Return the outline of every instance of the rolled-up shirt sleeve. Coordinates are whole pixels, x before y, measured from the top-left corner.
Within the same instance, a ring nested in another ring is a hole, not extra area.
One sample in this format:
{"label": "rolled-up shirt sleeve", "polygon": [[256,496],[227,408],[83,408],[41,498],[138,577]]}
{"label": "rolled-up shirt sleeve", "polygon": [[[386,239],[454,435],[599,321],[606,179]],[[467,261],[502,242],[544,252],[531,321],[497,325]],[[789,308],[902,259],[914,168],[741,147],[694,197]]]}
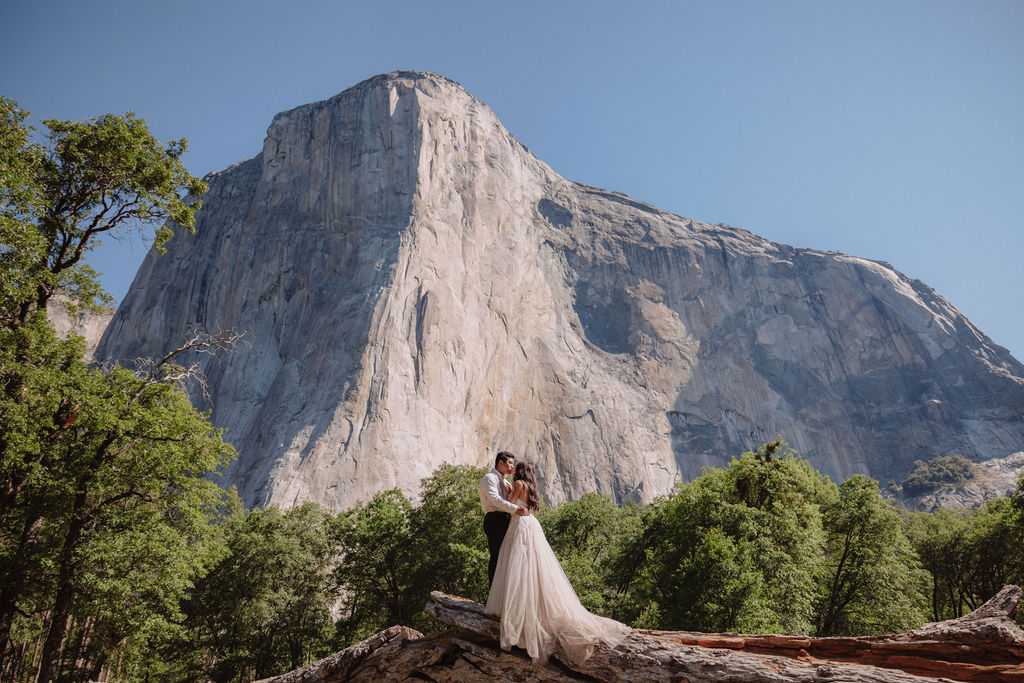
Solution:
{"label": "rolled-up shirt sleeve", "polygon": [[499,488],[499,481],[498,476],[493,470],[483,477],[480,482],[479,489],[482,510],[485,514],[494,511],[513,513],[517,512],[518,506],[508,501],[501,496]]}

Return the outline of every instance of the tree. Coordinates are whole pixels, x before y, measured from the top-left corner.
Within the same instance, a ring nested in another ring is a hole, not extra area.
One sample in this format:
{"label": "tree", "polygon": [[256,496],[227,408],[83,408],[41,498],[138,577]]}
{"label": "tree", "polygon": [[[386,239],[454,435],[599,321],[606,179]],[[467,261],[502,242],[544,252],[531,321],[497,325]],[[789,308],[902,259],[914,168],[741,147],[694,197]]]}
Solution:
{"label": "tree", "polygon": [[188,146],[184,138],[162,146],[151,134],[144,121],[130,112],[122,116],[109,114],[83,122],[46,120],[49,135],[46,144],[30,143],[32,129],[24,124],[27,114],[8,98],[0,98],[0,185],[0,320],[7,325],[25,323],[33,310],[44,309],[56,292],[63,292],[73,302],[91,305],[97,298],[106,299],[91,268],[82,260],[104,235],[160,224],[155,234],[155,246],[160,250],[172,236],[175,225],[193,232],[199,202],[187,199],[183,193],[198,197],[207,191],[207,185],[189,174],[180,161]]}
{"label": "tree", "polygon": [[760,530],[755,539],[755,556],[765,578],[769,611],[777,615],[779,626],[786,632],[804,633],[812,628],[815,588],[823,572],[823,554],[825,538],[822,526],[821,509],[837,498],[836,486],[779,440],[765,445],[754,452],[744,454],[720,475],[723,497],[757,511],[754,516]]}
{"label": "tree", "polygon": [[[155,231],[158,249],[172,236],[174,224],[192,230],[198,202],[185,199],[184,193],[203,194],[206,185],[186,172],[179,159],[187,148],[184,140],[161,146],[137,117],[107,115],[87,122],[45,121],[50,133],[45,143],[33,143],[25,112],[8,98],[0,98],[0,648],[2,676],[20,677],[22,657],[15,656],[14,642],[38,642],[39,679],[92,677],[117,648],[126,649],[135,636],[174,619],[177,602],[192,577],[200,572],[210,545],[210,522],[222,510],[222,493],[207,477],[234,453],[186,397],[184,385],[195,373],[175,364],[176,352],[141,372],[90,367],[81,360],[84,346],[79,338],[58,339],[46,320],[45,309],[54,295],[64,293],[71,305],[93,305],[106,297],[84,258],[100,237],[171,221]],[[197,340],[192,349],[219,347],[231,340]]]}
{"label": "tree", "polygon": [[973,463],[963,456],[955,455],[953,456],[939,456],[927,461],[915,460],[912,471],[904,481],[902,487],[904,492],[911,495],[915,495],[933,491],[947,484],[959,484],[973,477],[976,469]]}
{"label": "tree", "polygon": [[823,508],[824,525],[828,536],[828,567],[818,604],[816,632],[818,636],[855,635],[909,630],[923,623],[925,578],[916,555],[904,532],[900,512],[881,497],[876,481],[863,475],[855,475],[841,484],[839,498]]}
{"label": "tree", "polygon": [[[8,98],[0,98],[0,327],[4,349],[12,351],[0,371],[5,404],[0,410],[0,423],[17,414],[23,422],[29,405],[45,411],[33,416],[46,425],[72,419],[76,398],[58,393],[60,401],[24,389],[32,374],[38,382],[49,362],[66,369],[80,351],[72,341],[62,349],[43,331],[45,320],[32,321],[58,292],[67,296],[71,306],[78,304],[93,305],[97,298],[106,299],[93,272],[83,259],[105,233],[116,234],[170,220],[155,231],[158,249],[173,235],[173,223],[193,231],[198,201],[186,201],[183,191],[198,197],[208,187],[185,170],[179,158],[187,149],[186,140],[172,141],[165,149],[149,132],[144,121],[130,112],[123,117],[108,115],[86,122],[45,120],[50,132],[47,144],[31,143],[32,129],[25,124],[27,113]],[[0,524],[46,456],[46,449],[38,449],[34,455],[10,443],[11,434],[0,430]]]}
{"label": "tree", "polygon": [[1018,476],[1016,487],[1010,498],[1015,522],[1020,528],[1024,529],[1024,470]]}
{"label": "tree", "polygon": [[653,503],[643,514],[643,532],[626,553],[633,558],[633,575],[620,570],[629,563],[618,562],[620,586],[628,585],[636,608],[631,616],[644,625],[659,628],[721,631],[726,630],[807,632],[813,621],[814,590],[822,568],[824,539],[818,507],[832,495],[833,485],[778,441],[734,459],[728,468],[706,470],[698,479],[680,486],[666,499]]}
{"label": "tree", "polygon": [[969,607],[973,609],[981,605],[1008,584],[1021,583],[1024,577],[1024,531],[1015,519],[1013,504],[1011,498],[1000,498],[987,501],[973,510],[971,516],[971,532],[970,542],[975,560],[968,593],[971,597]]}
{"label": "tree", "polygon": [[[413,510],[410,523],[414,544],[415,572],[414,583],[421,587],[422,605],[428,601],[430,590],[439,590],[485,603],[488,594],[487,567],[489,557],[486,538],[483,532],[478,487],[479,480],[488,472],[485,468],[452,465],[445,463],[421,481],[420,490],[421,503]],[[429,626],[421,621],[418,625]]]}
{"label": "tree", "polygon": [[710,489],[696,482],[680,486],[667,500],[653,503],[644,515],[643,551],[644,565],[631,592],[635,612],[626,619],[641,627],[688,630],[721,631],[736,629],[747,631],[770,630],[775,620],[767,608],[767,592],[763,575],[756,566],[754,545],[750,542],[756,534],[756,525],[749,510],[742,506],[728,505]]}
{"label": "tree", "polygon": [[[224,493],[206,476],[226,464],[233,452],[203,415],[193,408],[181,384],[188,373],[168,361],[141,375],[117,367],[106,373],[66,356],[63,366],[34,363],[17,403],[0,394],[0,404],[6,416],[4,460],[34,463],[17,499],[0,520],[0,533],[5,537],[0,562],[4,577],[0,591],[3,623],[8,641],[15,616],[31,609],[47,613],[41,654],[40,679],[56,675],[59,657],[78,628],[92,650],[86,660],[101,666],[114,647],[152,617],[171,618],[188,580],[202,565],[211,520],[220,512]],[[37,362],[51,358],[38,352],[44,346],[65,352],[67,346],[35,315],[36,349]],[[4,367],[17,351],[9,349],[0,358]]]}
{"label": "tree", "polygon": [[931,612],[934,620],[959,617],[982,604],[1005,585],[1024,581],[1024,532],[1012,497],[991,500],[970,510],[937,510],[930,513],[918,512],[911,515],[908,526],[908,535],[931,579]]}
{"label": "tree", "polygon": [[[141,375],[118,367],[104,373],[77,360],[80,340],[62,341],[37,314],[14,332],[31,337],[34,363],[20,371],[23,381],[16,401],[0,393],[0,410],[5,414],[3,464],[31,463],[17,497],[0,518],[0,571],[0,617],[8,647],[17,614],[44,613],[40,676],[44,681],[55,674],[75,678],[78,672],[57,672],[58,658],[76,638],[89,646],[89,657],[74,657],[100,666],[118,644],[152,618],[171,618],[189,578],[201,568],[211,521],[222,507],[223,493],[206,475],[225,465],[233,453],[204,415],[194,410],[182,386],[189,372],[171,363],[173,355]],[[17,364],[18,347],[2,346],[0,370]]]}
{"label": "tree", "polygon": [[390,625],[413,623],[423,606],[423,587],[415,585],[416,551],[412,525],[413,507],[399,490],[393,489],[376,494],[368,503],[355,506],[338,515],[341,557],[336,573],[337,582],[342,595],[341,616],[338,625],[340,641],[345,644],[358,641]]}
{"label": "tree", "polygon": [[488,592],[487,570],[488,556],[486,540],[483,533],[478,490],[478,482],[487,471],[482,468],[444,464],[420,483],[420,504],[414,507],[398,490],[382,492],[366,503],[355,506],[339,515],[341,556],[336,575],[342,597],[342,617],[338,623],[338,645],[343,646],[362,639],[388,626],[404,624],[426,632],[437,631],[438,624],[422,612],[432,590],[441,590],[485,602]]}
{"label": "tree", "polygon": [[38,181],[39,169],[45,156],[45,150],[41,145],[30,142],[31,130],[25,123],[28,114],[8,98],[0,96],[0,301],[4,302],[1,310],[9,320],[20,309],[18,292],[29,290],[28,284],[21,278],[33,253],[38,251],[38,231],[31,225],[26,225],[42,204],[43,192]]}
{"label": "tree", "polygon": [[186,636],[169,648],[169,655],[177,662],[172,675],[183,679],[208,678],[216,681],[261,678],[298,668],[315,659],[329,654],[331,643],[331,608],[337,598],[333,573],[338,551],[338,537],[334,515],[317,504],[307,503],[283,512],[275,507],[238,512],[224,522],[226,553],[196,585],[184,605]]}
{"label": "tree", "polygon": [[925,570],[929,573],[931,585],[930,596],[931,616],[933,621],[941,621],[948,618],[958,618],[965,614],[964,608],[968,603],[966,594],[968,577],[971,572],[969,542],[971,521],[969,514],[962,510],[940,509],[931,512],[915,512],[910,515],[907,524],[907,534]]}

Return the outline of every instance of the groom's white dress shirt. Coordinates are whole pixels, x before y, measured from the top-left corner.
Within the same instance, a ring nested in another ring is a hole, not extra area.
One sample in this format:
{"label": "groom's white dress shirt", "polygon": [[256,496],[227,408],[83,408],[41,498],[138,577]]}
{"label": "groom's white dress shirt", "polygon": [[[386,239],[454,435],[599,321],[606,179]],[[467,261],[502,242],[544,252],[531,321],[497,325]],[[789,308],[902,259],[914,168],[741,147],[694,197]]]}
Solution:
{"label": "groom's white dress shirt", "polygon": [[499,471],[493,469],[480,480],[479,491],[482,509],[485,515],[490,512],[505,512],[514,514],[519,509],[517,505],[506,500],[508,485]]}

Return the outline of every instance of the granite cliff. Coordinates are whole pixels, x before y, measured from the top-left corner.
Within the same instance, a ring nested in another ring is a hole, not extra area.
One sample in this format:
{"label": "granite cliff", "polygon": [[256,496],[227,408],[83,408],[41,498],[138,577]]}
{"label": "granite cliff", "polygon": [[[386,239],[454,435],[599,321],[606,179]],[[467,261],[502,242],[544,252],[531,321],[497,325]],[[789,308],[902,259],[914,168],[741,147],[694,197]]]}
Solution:
{"label": "granite cliff", "polygon": [[777,244],[739,228],[690,221],[620,194],[566,181],[514,139],[487,106],[448,79],[433,74],[398,72],[371,78],[326,101],[303,105],[273,118],[260,155],[207,177],[211,188],[197,217],[198,235],[178,234],[165,255],[149,254],[101,342],[98,358],[159,357],[193,329],[247,331],[249,343],[218,360],[204,358],[213,418],[241,454],[227,477],[250,504],[318,502],[340,509],[389,487],[411,492],[441,462],[484,465],[503,447],[535,462],[549,504],[599,489],[619,500],[648,500],[701,471],[780,435],[818,468],[838,479],[860,471],[882,480],[904,476],[914,460],[955,453],[982,462],[1024,450],[1024,367],[933,290],[882,262]]}
{"label": "granite cliff", "polygon": [[78,307],[70,307],[65,296],[58,295],[51,300],[47,309],[47,318],[59,336],[66,337],[72,332],[84,338],[86,345],[85,359],[91,360],[110,320],[116,311],[112,308],[105,307],[99,311],[93,311]]}

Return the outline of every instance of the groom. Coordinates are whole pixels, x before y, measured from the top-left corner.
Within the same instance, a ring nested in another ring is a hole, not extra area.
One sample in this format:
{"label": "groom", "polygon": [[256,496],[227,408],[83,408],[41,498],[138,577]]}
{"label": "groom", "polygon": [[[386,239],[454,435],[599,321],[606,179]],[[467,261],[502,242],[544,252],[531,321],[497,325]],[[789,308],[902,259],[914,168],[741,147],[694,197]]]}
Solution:
{"label": "groom", "polygon": [[512,491],[511,485],[505,480],[505,476],[512,474],[515,468],[515,459],[513,453],[502,451],[497,454],[494,467],[480,480],[479,487],[481,506],[484,513],[484,531],[487,537],[490,555],[488,570],[489,585],[493,583],[499,552],[504,538],[511,520],[511,513],[525,515],[529,511],[523,506],[518,506],[506,500]]}

